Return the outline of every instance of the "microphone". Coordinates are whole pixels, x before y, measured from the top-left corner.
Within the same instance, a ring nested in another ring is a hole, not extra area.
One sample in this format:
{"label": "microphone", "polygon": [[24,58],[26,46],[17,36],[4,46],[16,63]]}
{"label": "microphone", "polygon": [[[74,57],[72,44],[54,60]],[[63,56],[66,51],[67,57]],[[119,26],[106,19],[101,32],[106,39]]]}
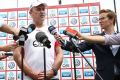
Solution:
{"label": "microphone", "polygon": [[35,30],[36,27],[35,24],[30,24],[27,29],[27,34],[28,34]]}
{"label": "microphone", "polygon": [[78,52],[75,47],[72,43],[73,42],[66,41],[68,40],[63,40],[61,36],[58,34],[57,33],[56,28],[53,26],[49,26],[48,29],[51,34],[55,36],[54,37],[58,36],[56,37],[60,38],[56,40],[59,41],[61,44],[61,48],[65,50],[70,51],[76,50],[76,52]]}
{"label": "microphone", "polygon": [[19,37],[19,42],[18,40],[19,45],[24,46],[25,39],[26,41],[28,37],[27,34],[21,34]]}
{"label": "microphone", "polygon": [[19,38],[18,42],[20,46],[24,46],[25,39],[26,41],[28,37],[27,34],[27,28],[23,27],[21,27],[20,30],[18,37]]}
{"label": "microphone", "polygon": [[68,35],[70,38],[79,39],[75,36],[77,35],[77,31],[72,29],[69,27],[67,27],[66,30],[63,31],[63,34]]}
{"label": "microphone", "polygon": [[44,32],[38,32],[35,37],[36,37],[36,40],[41,43],[44,44],[42,45],[48,47],[46,48],[51,48],[50,42],[51,43],[48,39],[48,37],[46,36]]}
{"label": "microphone", "polygon": [[25,39],[26,41],[28,37],[27,34],[31,33],[35,28],[36,26],[33,24],[31,24],[27,27],[29,28],[22,27],[21,26],[20,31],[18,36],[14,36],[13,38],[14,40],[18,40],[19,39],[18,43],[20,44],[18,45],[24,46]]}
{"label": "microphone", "polygon": [[29,28],[22,27],[21,26],[20,31],[18,36],[13,36],[13,40],[16,40],[14,41],[18,40],[20,35],[23,34],[28,34],[32,32],[35,28],[36,26],[33,24],[31,24],[27,27]]}
{"label": "microphone", "polygon": [[1,56],[2,55],[11,56],[13,56],[13,52],[2,52]]}
{"label": "microphone", "polygon": [[5,56],[13,56],[13,52],[7,52],[3,54],[7,55]]}
{"label": "microphone", "polygon": [[57,33],[56,28],[54,26],[50,26],[49,25],[48,30],[53,36],[54,34],[54,37],[58,38],[57,41],[58,41],[63,45],[65,45],[65,40],[63,40],[61,36]]}
{"label": "microphone", "polygon": [[35,24],[31,24],[27,27],[29,28],[21,27],[20,30],[19,35],[24,34],[28,34],[32,32],[35,28],[36,27]]}

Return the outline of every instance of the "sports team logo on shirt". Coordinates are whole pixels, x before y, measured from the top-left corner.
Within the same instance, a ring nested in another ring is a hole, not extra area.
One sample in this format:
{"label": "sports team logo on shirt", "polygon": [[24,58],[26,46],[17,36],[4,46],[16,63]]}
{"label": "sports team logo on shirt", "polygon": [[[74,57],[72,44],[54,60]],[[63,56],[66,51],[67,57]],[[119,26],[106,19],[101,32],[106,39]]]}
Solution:
{"label": "sports team logo on shirt", "polygon": [[36,47],[43,47],[43,44],[39,42],[36,40],[34,41],[33,42],[33,46]]}

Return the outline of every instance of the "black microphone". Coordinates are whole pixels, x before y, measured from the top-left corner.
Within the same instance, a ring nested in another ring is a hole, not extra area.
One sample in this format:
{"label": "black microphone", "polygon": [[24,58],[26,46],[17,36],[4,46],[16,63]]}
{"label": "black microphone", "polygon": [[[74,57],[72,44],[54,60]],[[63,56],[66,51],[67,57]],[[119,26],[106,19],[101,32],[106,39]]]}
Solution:
{"label": "black microphone", "polygon": [[19,41],[18,42],[20,46],[24,46],[25,39],[26,41],[28,37],[27,34],[21,34],[19,37]]}
{"label": "black microphone", "polygon": [[22,34],[28,34],[32,32],[35,28],[36,27],[35,24],[31,24],[27,27],[29,28],[21,27],[19,34],[19,35]]}
{"label": "black microphone", "polygon": [[[33,24],[31,24],[27,27],[29,28],[22,27],[21,26],[20,31],[18,36],[13,36],[13,40],[16,40],[14,41],[18,40],[20,35],[23,34],[28,34],[32,32],[35,28],[36,26]],[[26,38],[27,40],[27,37]]]}
{"label": "black microphone", "polygon": [[36,27],[35,24],[30,24],[27,29],[27,34],[28,34],[35,30]]}
{"label": "black microphone", "polygon": [[36,40],[41,43],[44,44],[42,45],[48,47],[46,48],[51,48],[50,42],[51,43],[48,39],[48,38],[45,34],[44,32],[38,32],[36,35]]}
{"label": "black microphone", "polygon": [[[17,37],[13,37],[13,39],[15,39],[18,40],[19,45],[24,46],[24,42],[25,42],[25,40],[27,40],[28,37],[27,34],[31,33],[35,29],[35,25],[34,24],[31,24],[28,26],[28,28],[22,27],[20,29],[19,35]],[[18,39],[19,39],[19,40]]]}
{"label": "black microphone", "polygon": [[66,41],[68,40],[63,40],[61,36],[58,34],[57,33],[56,28],[53,26],[49,26],[48,29],[50,33],[56,37],[56,34],[59,38],[60,39],[56,39],[61,43],[61,48],[64,50],[71,51],[76,50],[78,52],[75,47],[72,43],[73,42]]}
{"label": "black microphone", "polygon": [[76,37],[77,31],[72,29],[69,27],[67,27],[66,30],[63,31],[63,34],[68,35],[70,38],[79,39]]}
{"label": "black microphone", "polygon": [[13,56],[13,52],[2,52],[1,55],[12,56]]}
{"label": "black microphone", "polygon": [[27,34],[27,28],[23,27],[21,27],[20,29],[19,36],[18,34],[19,38],[18,42],[20,46],[24,46],[25,39],[26,41],[28,37]]}
{"label": "black microphone", "polygon": [[13,52],[7,52],[3,54],[7,55],[5,56],[13,56]]}
{"label": "black microphone", "polygon": [[50,26],[49,25],[48,30],[53,36],[54,34],[54,37],[60,38],[58,39],[56,40],[59,41],[62,45],[63,47],[65,44],[65,40],[63,40],[61,36],[57,33],[56,28],[54,26]]}

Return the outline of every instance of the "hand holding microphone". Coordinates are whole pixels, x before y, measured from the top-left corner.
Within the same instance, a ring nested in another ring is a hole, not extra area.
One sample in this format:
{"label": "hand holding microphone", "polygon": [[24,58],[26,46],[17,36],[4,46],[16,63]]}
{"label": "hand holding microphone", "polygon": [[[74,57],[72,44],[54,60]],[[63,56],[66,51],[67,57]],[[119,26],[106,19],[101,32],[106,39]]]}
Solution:
{"label": "hand holding microphone", "polygon": [[13,52],[3,52],[0,56],[0,60],[7,58],[9,56],[13,56]]}
{"label": "hand holding microphone", "polygon": [[56,38],[59,43],[60,41],[61,47],[61,48],[65,50],[70,51],[76,50],[77,51],[75,47],[73,46],[72,42],[70,42],[66,40],[62,39],[62,37],[58,34],[57,33],[56,28],[53,26],[49,26],[48,29],[51,34]]}
{"label": "hand holding microphone", "polygon": [[23,27],[21,27],[19,35],[19,45],[24,46],[25,39],[26,41],[28,37],[27,34],[27,29]]}
{"label": "hand holding microphone", "polygon": [[80,34],[80,33],[75,30],[74,30],[69,27],[67,27],[66,30],[63,31],[64,34],[69,36],[71,38],[82,40],[83,40],[84,36]]}
{"label": "hand holding microphone", "polygon": [[15,40],[19,40],[18,39],[20,40],[18,41],[20,46],[21,44],[23,46],[24,45],[24,41],[27,40],[28,36],[26,35],[30,33],[35,29],[35,25],[33,24],[31,24],[27,27],[29,28],[22,27],[20,28],[19,35],[17,36],[13,36],[14,41]]}
{"label": "hand holding microphone", "polygon": [[29,28],[21,27],[18,35],[19,36],[15,36],[14,34],[13,38],[15,41],[18,40],[20,35],[23,34],[28,34],[32,32],[35,28],[35,25],[33,24],[31,24],[27,27]]}
{"label": "hand holding microphone", "polygon": [[77,33],[77,31],[72,29],[69,27],[67,27],[66,30],[63,31],[63,34],[67,35],[71,38],[78,39],[77,36],[78,31]]}
{"label": "hand holding microphone", "polygon": [[69,48],[65,50],[68,50],[74,52],[79,52],[76,47],[73,43],[73,39],[75,39],[75,41],[79,39],[77,35],[78,35],[78,32],[77,31],[72,29],[69,27],[67,27],[66,30],[63,31],[63,34],[68,35],[70,38],[70,42],[67,41],[66,46],[66,48]]}

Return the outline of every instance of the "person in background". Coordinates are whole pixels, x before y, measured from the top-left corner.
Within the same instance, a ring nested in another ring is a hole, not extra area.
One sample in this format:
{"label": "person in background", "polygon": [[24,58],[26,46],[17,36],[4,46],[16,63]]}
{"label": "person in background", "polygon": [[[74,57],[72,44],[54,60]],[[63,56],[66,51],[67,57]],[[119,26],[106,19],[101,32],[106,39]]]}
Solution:
{"label": "person in background", "polygon": [[[104,80],[120,80],[120,61],[119,63],[120,59],[120,45],[104,45],[96,43],[92,43],[85,41],[82,42],[77,44],[79,49],[83,52],[87,50],[88,50],[92,49],[95,55],[96,59],[96,66],[97,64],[96,70],[101,76],[103,79]],[[100,26],[103,31],[102,32],[100,35],[102,36],[107,35],[114,35],[116,34],[114,28],[116,20],[116,15],[112,10],[106,9],[102,9],[101,11],[100,9],[99,22]],[[73,50],[77,52],[79,51],[73,46],[71,45],[74,45],[70,42],[67,42],[66,47],[64,47],[62,48],[69,51],[73,51]],[[98,75],[95,75],[95,80],[101,80]],[[81,38],[81,35],[80,34],[76,34],[78,35],[77,37]]]}

